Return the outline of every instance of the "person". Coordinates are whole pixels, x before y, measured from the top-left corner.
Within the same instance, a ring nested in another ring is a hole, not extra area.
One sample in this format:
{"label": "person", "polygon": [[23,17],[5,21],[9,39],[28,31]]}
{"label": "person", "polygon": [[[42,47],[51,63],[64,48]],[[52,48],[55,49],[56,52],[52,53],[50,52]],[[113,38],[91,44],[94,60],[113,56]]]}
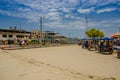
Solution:
{"label": "person", "polygon": [[29,38],[27,41],[27,45],[29,46],[31,42],[31,40]]}
{"label": "person", "polygon": [[107,41],[103,41],[103,47],[106,47],[107,43]]}
{"label": "person", "polygon": [[110,47],[110,42],[108,41],[107,40],[106,45],[107,48]]}
{"label": "person", "polygon": [[20,41],[19,45],[22,46],[25,44],[24,40],[20,40]]}
{"label": "person", "polygon": [[82,48],[85,48],[85,41],[82,41]]}
{"label": "person", "polygon": [[14,38],[14,39],[14,43],[16,46],[17,42],[16,38]]}
{"label": "person", "polygon": [[8,39],[8,43],[9,47],[11,47],[12,41],[13,40]]}
{"label": "person", "polygon": [[120,40],[117,41],[117,46],[120,46]]}
{"label": "person", "polygon": [[104,42],[105,41],[101,40],[99,48],[100,48],[100,51],[103,51],[104,47]]}
{"label": "person", "polygon": [[27,41],[23,40],[22,41],[22,46],[25,46],[25,42]]}
{"label": "person", "polygon": [[109,46],[112,47],[113,46],[113,42],[111,41],[109,41]]}
{"label": "person", "polygon": [[2,44],[4,45],[4,48],[6,44],[6,40],[2,40]]}
{"label": "person", "polygon": [[85,41],[85,48],[88,48],[88,41]]}
{"label": "person", "polygon": [[22,46],[22,40],[19,41],[19,46]]}

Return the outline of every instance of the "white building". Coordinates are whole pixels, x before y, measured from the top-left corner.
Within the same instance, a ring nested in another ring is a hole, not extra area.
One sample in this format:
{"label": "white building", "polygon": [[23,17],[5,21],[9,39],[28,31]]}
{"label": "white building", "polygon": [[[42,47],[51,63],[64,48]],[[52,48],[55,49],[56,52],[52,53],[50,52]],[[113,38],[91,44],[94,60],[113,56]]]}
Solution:
{"label": "white building", "polygon": [[31,34],[32,33],[24,30],[8,29],[0,29],[0,40],[4,40],[13,39],[25,39],[30,38]]}

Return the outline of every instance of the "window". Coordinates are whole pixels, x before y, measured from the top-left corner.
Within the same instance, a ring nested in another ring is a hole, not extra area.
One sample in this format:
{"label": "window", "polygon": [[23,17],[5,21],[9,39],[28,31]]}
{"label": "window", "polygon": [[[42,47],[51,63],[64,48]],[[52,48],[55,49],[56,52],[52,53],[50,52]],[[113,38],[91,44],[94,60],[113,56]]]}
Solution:
{"label": "window", "polygon": [[24,38],[24,36],[22,35],[18,35],[15,37],[20,38]]}
{"label": "window", "polygon": [[9,38],[12,38],[13,36],[14,35],[9,35]]}
{"label": "window", "polygon": [[20,35],[15,36],[18,38],[20,38]]}
{"label": "window", "polygon": [[7,38],[7,35],[3,34],[2,36],[3,38]]}

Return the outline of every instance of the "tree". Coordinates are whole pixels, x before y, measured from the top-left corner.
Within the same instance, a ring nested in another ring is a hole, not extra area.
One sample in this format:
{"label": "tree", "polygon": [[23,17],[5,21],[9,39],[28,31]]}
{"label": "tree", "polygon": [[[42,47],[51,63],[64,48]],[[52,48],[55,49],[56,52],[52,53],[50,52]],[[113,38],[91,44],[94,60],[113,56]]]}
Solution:
{"label": "tree", "polygon": [[84,33],[89,37],[104,37],[104,32],[99,30],[100,29],[93,28],[88,30]]}

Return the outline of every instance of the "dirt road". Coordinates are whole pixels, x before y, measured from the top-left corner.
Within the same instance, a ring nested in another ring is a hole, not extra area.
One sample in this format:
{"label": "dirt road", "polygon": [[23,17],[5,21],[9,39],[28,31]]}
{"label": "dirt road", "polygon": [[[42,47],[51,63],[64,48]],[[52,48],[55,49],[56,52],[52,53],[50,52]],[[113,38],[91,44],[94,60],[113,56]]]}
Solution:
{"label": "dirt road", "polygon": [[79,46],[75,45],[71,46],[63,46],[57,47],[41,48],[33,49],[15,50],[0,50],[0,80],[120,80],[120,60],[116,58],[116,54],[110,55],[106,55],[100,54],[94,51],[89,51],[85,49],[83,49]]}

